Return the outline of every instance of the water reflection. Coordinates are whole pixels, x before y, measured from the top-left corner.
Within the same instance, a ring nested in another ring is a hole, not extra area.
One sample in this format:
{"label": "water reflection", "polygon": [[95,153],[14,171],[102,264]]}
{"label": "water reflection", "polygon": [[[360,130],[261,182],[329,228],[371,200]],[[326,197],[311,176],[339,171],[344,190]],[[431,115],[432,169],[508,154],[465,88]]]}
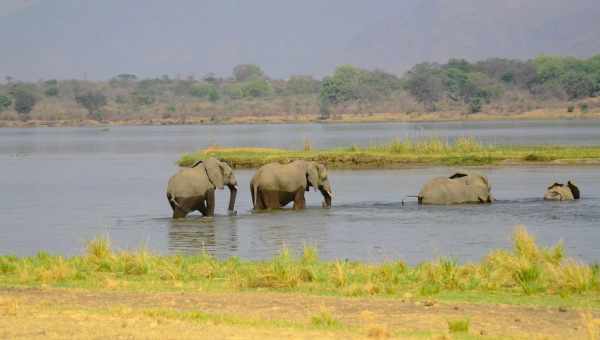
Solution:
{"label": "water reflection", "polygon": [[[170,219],[168,223],[168,245],[170,253],[187,254],[197,254],[205,252],[218,258],[225,258],[233,254],[237,253],[239,238],[237,232],[236,220],[234,218],[220,217],[205,217],[194,216],[184,219]],[[217,224],[217,218],[222,220]]]}

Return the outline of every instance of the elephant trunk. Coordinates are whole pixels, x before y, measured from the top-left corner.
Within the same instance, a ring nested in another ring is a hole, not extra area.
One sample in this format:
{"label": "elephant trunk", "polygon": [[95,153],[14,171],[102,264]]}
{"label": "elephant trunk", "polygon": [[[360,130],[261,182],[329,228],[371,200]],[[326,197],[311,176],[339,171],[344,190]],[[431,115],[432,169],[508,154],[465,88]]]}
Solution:
{"label": "elephant trunk", "polygon": [[322,206],[325,208],[330,208],[334,195],[329,184],[330,183],[326,183],[318,188],[322,195],[323,195],[324,199]]}
{"label": "elephant trunk", "polygon": [[230,191],[230,197],[229,201],[228,210],[229,212],[233,212],[234,210],[235,202],[237,194],[237,189],[236,185],[230,184],[229,183],[228,187]]}

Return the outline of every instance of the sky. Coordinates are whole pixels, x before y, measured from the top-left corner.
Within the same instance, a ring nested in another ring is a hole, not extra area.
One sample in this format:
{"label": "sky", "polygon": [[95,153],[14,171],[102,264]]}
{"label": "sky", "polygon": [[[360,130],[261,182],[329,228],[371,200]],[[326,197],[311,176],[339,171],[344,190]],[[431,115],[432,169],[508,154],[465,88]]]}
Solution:
{"label": "sky", "polygon": [[272,77],[285,78],[291,75],[306,74],[320,77],[333,71],[337,65],[350,63],[361,67],[382,69],[394,73],[403,72],[419,61],[443,61],[450,57],[477,59],[493,56],[529,58],[541,53],[563,53],[584,57],[600,52],[600,20],[595,19],[600,13],[600,1],[590,0],[398,0],[363,1],[355,0],[171,0],[0,0],[0,79],[10,76],[22,80],[59,79],[108,79],[119,73],[132,73],[142,77],[157,77],[165,74],[184,77],[192,75],[198,78],[210,72],[227,77],[236,64],[257,63]]}

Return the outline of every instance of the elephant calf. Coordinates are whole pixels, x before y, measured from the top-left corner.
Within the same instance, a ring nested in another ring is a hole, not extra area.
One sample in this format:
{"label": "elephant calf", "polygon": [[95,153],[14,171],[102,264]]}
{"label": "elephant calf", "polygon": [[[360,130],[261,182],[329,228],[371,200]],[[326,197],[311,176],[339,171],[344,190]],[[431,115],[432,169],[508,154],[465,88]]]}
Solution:
{"label": "elephant calf", "polygon": [[580,198],[580,192],[578,187],[572,182],[568,181],[567,185],[561,184],[556,182],[549,187],[548,186],[547,190],[544,195],[544,200],[565,201],[576,200]]}
{"label": "elephant calf", "polygon": [[201,212],[205,216],[214,216],[215,202],[215,189],[223,189],[226,184],[230,190],[230,197],[228,211],[233,212],[234,210],[235,200],[237,192],[237,181],[229,165],[214,158],[210,158],[196,163],[190,168],[183,168],[176,174],[169,179],[167,190],[167,199],[173,211],[173,218],[183,218],[189,213],[196,210]]}
{"label": "elephant calf", "polygon": [[331,202],[333,195],[327,175],[327,171],[324,165],[311,161],[297,160],[288,164],[270,163],[259,168],[251,181],[250,188],[254,210],[275,209],[281,208],[291,202],[294,202],[293,208],[297,210],[305,208],[305,201],[304,192],[309,190],[310,186],[320,191],[324,198],[323,207],[327,208],[331,207]]}
{"label": "elephant calf", "polygon": [[478,173],[458,172],[449,177],[441,177],[435,178],[426,183],[421,190],[418,196],[418,200],[419,204],[437,204],[441,205],[469,203],[490,203],[494,200],[491,194],[491,187],[486,177]]}

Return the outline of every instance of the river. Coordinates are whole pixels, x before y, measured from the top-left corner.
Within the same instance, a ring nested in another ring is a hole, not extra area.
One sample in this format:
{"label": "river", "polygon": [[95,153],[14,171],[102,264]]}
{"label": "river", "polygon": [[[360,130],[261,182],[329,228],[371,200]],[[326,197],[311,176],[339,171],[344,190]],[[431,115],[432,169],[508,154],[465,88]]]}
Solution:
{"label": "river", "polygon": [[[99,235],[108,235],[116,249],[134,249],[143,245],[160,254],[191,253],[205,250],[220,258],[235,256],[247,259],[268,259],[285,245],[298,252],[305,244],[317,247],[322,258],[376,261],[399,258],[413,264],[439,256],[451,256],[462,262],[478,260],[492,249],[510,247],[511,234],[516,224],[523,224],[546,246],[563,239],[568,255],[590,262],[600,260],[600,166],[501,167],[477,169],[489,177],[497,203],[483,206],[421,207],[411,198],[428,178],[450,174],[454,169],[439,167],[389,170],[331,171],[330,177],[336,196],[331,210],[320,209],[321,196],[314,192],[307,193],[308,210],[297,212],[252,213],[247,185],[253,170],[236,170],[241,187],[236,206],[237,216],[225,216],[228,191],[218,191],[217,216],[213,218],[192,217],[174,222],[164,194],[167,180],[177,169],[175,162],[181,154],[214,144],[234,146],[302,147],[306,138],[316,147],[363,145],[388,141],[393,138],[424,138],[434,136],[449,140],[462,136],[472,136],[485,143],[506,144],[551,144],[600,145],[600,121],[572,121],[514,122],[258,125],[80,128],[0,129],[0,254],[31,255],[42,249],[54,254],[73,255],[81,253],[87,240]],[[576,202],[544,202],[541,198],[547,184],[574,179],[582,191],[583,199]]]}

